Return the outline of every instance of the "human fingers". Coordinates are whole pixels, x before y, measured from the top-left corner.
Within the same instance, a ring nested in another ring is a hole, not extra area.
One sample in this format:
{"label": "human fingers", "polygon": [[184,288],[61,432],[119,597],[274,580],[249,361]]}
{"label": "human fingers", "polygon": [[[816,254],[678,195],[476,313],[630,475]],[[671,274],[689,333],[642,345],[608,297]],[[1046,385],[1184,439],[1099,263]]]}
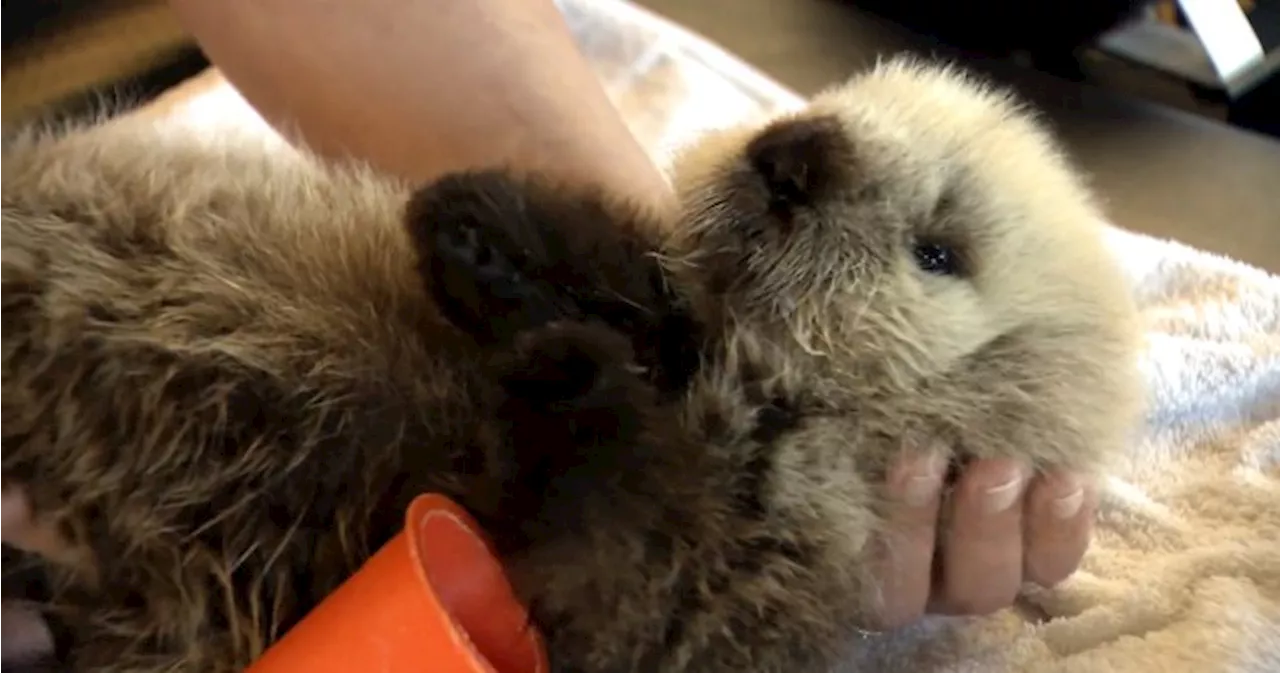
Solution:
{"label": "human fingers", "polygon": [[1045,587],[1054,586],[1070,576],[1078,567],[1089,544],[1097,501],[1096,489],[1078,476],[1065,472],[1055,472],[1035,481],[1027,494],[1024,560],[1024,574],[1027,580]]}
{"label": "human fingers", "polygon": [[946,467],[945,454],[937,450],[923,453],[916,452],[906,453],[890,468],[886,485],[888,506],[881,535],[875,541],[875,580],[869,588],[874,592],[870,598],[875,611],[874,615],[875,627],[894,628],[906,625],[923,616],[930,593],[931,571],[936,541],[936,524],[939,512],[940,494]]}
{"label": "human fingers", "polygon": [[954,511],[940,547],[941,567],[931,611],[947,614],[982,615],[1012,605],[1022,580],[1023,558],[1023,498],[1030,471],[1016,460],[992,459],[971,463],[961,475],[954,491]]}
{"label": "human fingers", "polygon": [[22,665],[39,659],[52,653],[53,647],[52,637],[43,619],[32,610],[15,605],[6,605],[2,609],[0,624],[0,660],[6,670],[21,670]]}
{"label": "human fingers", "polygon": [[3,487],[0,492],[0,538],[4,543],[19,546],[26,536],[30,527],[30,509],[22,489],[11,484]]}
{"label": "human fingers", "polygon": [[0,513],[2,517],[0,524],[0,539],[6,544],[26,552],[39,554],[53,561],[68,561],[74,559],[73,550],[54,524],[48,521],[39,521],[33,515],[25,490],[14,484],[6,484],[0,492]]}

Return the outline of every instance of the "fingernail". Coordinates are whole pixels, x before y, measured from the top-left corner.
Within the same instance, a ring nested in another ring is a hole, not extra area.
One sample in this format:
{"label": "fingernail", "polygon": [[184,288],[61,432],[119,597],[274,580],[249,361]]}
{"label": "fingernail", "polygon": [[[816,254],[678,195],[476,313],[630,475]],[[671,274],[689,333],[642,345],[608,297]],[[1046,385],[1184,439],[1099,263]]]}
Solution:
{"label": "fingernail", "polygon": [[943,473],[946,463],[946,457],[939,452],[932,452],[926,456],[916,459],[916,465],[905,485],[903,497],[907,504],[913,507],[921,507],[930,503],[936,496],[940,489]]}
{"label": "fingernail", "polygon": [[1002,483],[986,490],[984,500],[986,512],[992,514],[1003,512],[1013,506],[1019,499],[1022,492],[1022,488],[1026,480],[1022,468],[1014,468],[1010,477]]}
{"label": "fingernail", "polygon": [[1067,495],[1061,496],[1052,501],[1051,506],[1052,513],[1056,518],[1065,520],[1072,518],[1079,513],[1084,501],[1084,489],[1076,477],[1067,475],[1059,478],[1057,491],[1061,493],[1066,491]]}

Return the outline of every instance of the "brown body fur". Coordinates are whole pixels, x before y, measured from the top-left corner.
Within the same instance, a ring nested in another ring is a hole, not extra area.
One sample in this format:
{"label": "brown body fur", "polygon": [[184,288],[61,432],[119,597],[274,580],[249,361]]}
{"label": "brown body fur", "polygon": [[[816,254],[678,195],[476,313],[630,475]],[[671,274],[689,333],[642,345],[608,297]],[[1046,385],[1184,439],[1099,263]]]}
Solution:
{"label": "brown body fur", "polygon": [[1040,468],[1096,469],[1123,446],[1138,412],[1134,310],[1090,199],[1042,130],[1013,105],[948,71],[897,62],[817,98],[809,110],[761,129],[731,130],[701,141],[675,164],[674,182],[686,213],[677,227],[667,229],[598,196],[490,173],[453,176],[416,193],[368,174],[241,142],[128,123],[6,143],[3,160],[3,478],[28,486],[36,513],[57,523],[81,553],[43,567],[51,580],[49,612],[69,633],[65,657],[79,671],[233,670],[246,664],[396,530],[409,497],[428,489],[448,493],[470,509],[495,539],[515,585],[547,637],[555,671],[789,671],[827,669],[851,642],[868,596],[867,543],[877,526],[876,479],[904,442],[941,438],[960,455],[1024,456]]}

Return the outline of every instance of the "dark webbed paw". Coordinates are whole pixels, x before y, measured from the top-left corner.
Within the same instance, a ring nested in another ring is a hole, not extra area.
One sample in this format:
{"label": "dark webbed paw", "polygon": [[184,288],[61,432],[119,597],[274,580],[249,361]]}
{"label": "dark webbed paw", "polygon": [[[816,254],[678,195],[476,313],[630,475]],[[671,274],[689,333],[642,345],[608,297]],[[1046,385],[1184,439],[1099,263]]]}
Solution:
{"label": "dark webbed paw", "polygon": [[576,323],[553,323],[545,328],[520,334],[516,339],[514,355],[507,361],[501,379],[505,388],[514,397],[523,399],[534,408],[549,408],[566,404],[580,406],[595,394],[602,392],[606,371],[623,369],[633,359],[629,341],[609,329]]}
{"label": "dark webbed paw", "polygon": [[509,343],[516,333],[576,314],[576,307],[541,278],[530,275],[526,268],[533,252],[513,239],[510,224],[525,218],[525,196],[519,184],[496,173],[450,175],[416,194],[408,208],[409,229],[420,251],[420,264],[435,299],[447,319],[483,343]]}
{"label": "dark webbed paw", "polygon": [[457,265],[470,271],[475,282],[489,288],[496,297],[516,301],[536,296],[535,288],[531,287],[512,261],[489,240],[481,239],[476,223],[463,219],[450,221],[446,220],[438,221],[434,234],[435,248],[443,266]]}
{"label": "dark webbed paw", "polygon": [[561,322],[519,335],[513,351],[495,362],[496,377],[508,397],[495,414],[511,444],[504,471],[504,510],[519,522],[517,530],[505,532],[505,542],[518,547],[532,539],[575,529],[586,502],[610,503],[621,475],[642,473],[648,456],[645,433],[654,423],[654,392],[635,366],[629,339],[603,325]]}
{"label": "dark webbed paw", "polygon": [[516,414],[536,414],[543,417],[528,421],[535,425],[556,426],[551,432],[568,440],[597,442],[624,441],[638,430],[637,407],[651,403],[651,389],[641,380],[629,339],[599,324],[561,322],[518,335],[513,355],[502,358],[498,378],[509,397],[506,411]]}
{"label": "dark webbed paw", "polygon": [[682,388],[698,364],[698,330],[681,301],[667,285],[653,253],[657,244],[646,236],[661,229],[639,210],[611,202],[604,193],[589,187],[565,189],[535,176],[520,178],[497,170],[449,175],[417,192],[409,205],[406,224],[419,252],[421,273],[444,317],[483,345],[510,350],[517,336],[557,321],[581,322],[589,317],[629,340],[636,359],[648,368],[650,380],[670,393]]}

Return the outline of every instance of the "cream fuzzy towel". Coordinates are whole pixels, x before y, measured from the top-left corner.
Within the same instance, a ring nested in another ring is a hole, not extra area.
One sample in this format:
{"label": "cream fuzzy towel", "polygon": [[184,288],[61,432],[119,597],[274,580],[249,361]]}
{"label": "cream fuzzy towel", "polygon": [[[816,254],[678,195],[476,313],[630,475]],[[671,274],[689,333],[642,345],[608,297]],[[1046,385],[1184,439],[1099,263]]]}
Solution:
{"label": "cream fuzzy towel", "polygon": [[[1013,611],[982,619],[934,618],[900,632],[871,637],[853,645],[848,670],[887,673],[1053,673],[1280,673],[1280,279],[1206,253],[1112,229],[1113,250],[1126,262],[1148,322],[1146,365],[1153,403],[1146,434],[1108,483],[1095,540],[1080,572],[1054,591],[1028,591],[1027,597],[1046,617],[1035,623]],[[802,106],[803,101],[704,40],[620,0],[560,0],[571,28],[633,130],[658,159],[700,130],[759,118]],[[222,86],[190,101],[187,116],[215,120],[232,116],[265,126],[229,87]]]}
{"label": "cream fuzzy towel", "polygon": [[[1146,367],[1152,406],[1144,436],[1106,483],[1095,540],[1079,572],[1053,591],[1028,588],[1025,598],[1044,618],[1034,622],[1013,609],[989,618],[932,618],[912,628],[856,642],[847,670],[886,673],[1050,673],[1280,673],[1280,278],[1197,250],[1111,228],[1111,246],[1124,261],[1147,319]],[[571,26],[632,128],[658,159],[699,130],[758,118],[802,106],[803,101],[708,42],[638,7],[618,0],[560,0]]]}

